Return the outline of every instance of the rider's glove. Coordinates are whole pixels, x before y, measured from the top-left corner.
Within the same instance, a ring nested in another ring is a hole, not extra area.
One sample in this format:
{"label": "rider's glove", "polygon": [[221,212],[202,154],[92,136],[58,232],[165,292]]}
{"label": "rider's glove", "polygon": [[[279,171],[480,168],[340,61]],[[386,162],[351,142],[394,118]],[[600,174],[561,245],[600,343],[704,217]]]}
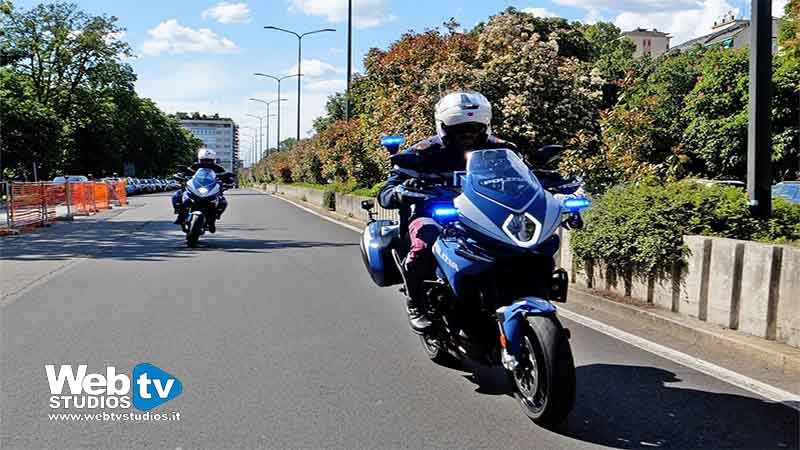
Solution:
{"label": "rider's glove", "polygon": [[427,198],[424,194],[411,190],[405,183],[394,187],[393,192],[393,196],[396,203],[409,206]]}

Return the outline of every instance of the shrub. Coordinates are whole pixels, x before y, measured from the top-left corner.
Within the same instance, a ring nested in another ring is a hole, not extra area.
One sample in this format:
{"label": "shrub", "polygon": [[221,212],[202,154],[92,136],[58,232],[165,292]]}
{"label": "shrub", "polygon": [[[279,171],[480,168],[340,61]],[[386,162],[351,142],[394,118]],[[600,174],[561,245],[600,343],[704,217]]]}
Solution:
{"label": "shrub", "polygon": [[576,256],[582,260],[602,260],[612,269],[622,272],[630,272],[662,274],[682,262],[686,252],[682,238],[686,233],[733,238],[785,242],[800,240],[800,205],[792,205],[776,199],[773,217],[765,222],[750,215],[745,192],[735,187],[707,186],[691,181],[661,184],[651,180],[637,184],[615,186],[597,200],[585,215],[586,227],[574,234],[572,243]]}

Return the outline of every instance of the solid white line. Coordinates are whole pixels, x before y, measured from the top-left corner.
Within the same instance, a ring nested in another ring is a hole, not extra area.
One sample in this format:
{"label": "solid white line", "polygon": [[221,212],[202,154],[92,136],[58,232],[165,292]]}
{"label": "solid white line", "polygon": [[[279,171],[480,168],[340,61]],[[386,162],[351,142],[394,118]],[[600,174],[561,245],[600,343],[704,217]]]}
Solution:
{"label": "solid white line", "polygon": [[271,195],[274,197],[282,200],[318,217],[346,228],[359,234],[363,232],[363,230],[356,227],[333,218],[327,216],[297,203],[282,196],[278,195]]}
{"label": "solid white line", "polygon": [[[750,392],[772,401],[781,403],[800,412],[800,396],[751,378],[733,371],[632,334],[595,320],[559,307],[559,315],[601,333],[661,357]],[[332,218],[307,208],[279,195],[272,195],[318,217],[356,232],[361,233],[361,229]]]}
{"label": "solid white line", "polygon": [[779,402],[796,410],[800,410],[800,396],[767,384],[709,362],[656,343],[568,310],[560,308],[558,313],[563,317],[599,332],[676,363],[718,379],[735,386],[751,392],[775,402]]}

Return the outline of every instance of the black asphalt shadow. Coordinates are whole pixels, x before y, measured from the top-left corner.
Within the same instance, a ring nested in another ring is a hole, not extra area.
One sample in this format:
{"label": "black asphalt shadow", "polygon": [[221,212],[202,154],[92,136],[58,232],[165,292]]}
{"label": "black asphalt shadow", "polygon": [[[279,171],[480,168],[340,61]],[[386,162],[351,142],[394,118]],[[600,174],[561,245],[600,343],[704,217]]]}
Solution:
{"label": "black asphalt shadow", "polygon": [[799,444],[800,413],[787,406],[740,395],[704,391],[671,385],[681,381],[673,372],[653,367],[632,366],[608,364],[592,364],[576,368],[577,392],[575,407],[565,423],[557,431],[573,438],[613,447],[625,448],[712,449],[797,449]]}

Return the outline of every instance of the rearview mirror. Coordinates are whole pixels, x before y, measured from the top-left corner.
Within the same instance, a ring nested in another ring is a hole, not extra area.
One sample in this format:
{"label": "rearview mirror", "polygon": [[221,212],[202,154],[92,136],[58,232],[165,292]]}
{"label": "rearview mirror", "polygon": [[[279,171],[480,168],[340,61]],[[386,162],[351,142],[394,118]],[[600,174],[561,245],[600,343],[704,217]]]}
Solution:
{"label": "rearview mirror", "polygon": [[561,155],[565,149],[562,145],[546,145],[534,152],[530,159],[531,164],[537,167],[545,167],[557,160]]}
{"label": "rearview mirror", "polygon": [[367,210],[367,211],[372,210],[375,206],[375,204],[373,200],[362,200],[361,205],[362,209]]}

